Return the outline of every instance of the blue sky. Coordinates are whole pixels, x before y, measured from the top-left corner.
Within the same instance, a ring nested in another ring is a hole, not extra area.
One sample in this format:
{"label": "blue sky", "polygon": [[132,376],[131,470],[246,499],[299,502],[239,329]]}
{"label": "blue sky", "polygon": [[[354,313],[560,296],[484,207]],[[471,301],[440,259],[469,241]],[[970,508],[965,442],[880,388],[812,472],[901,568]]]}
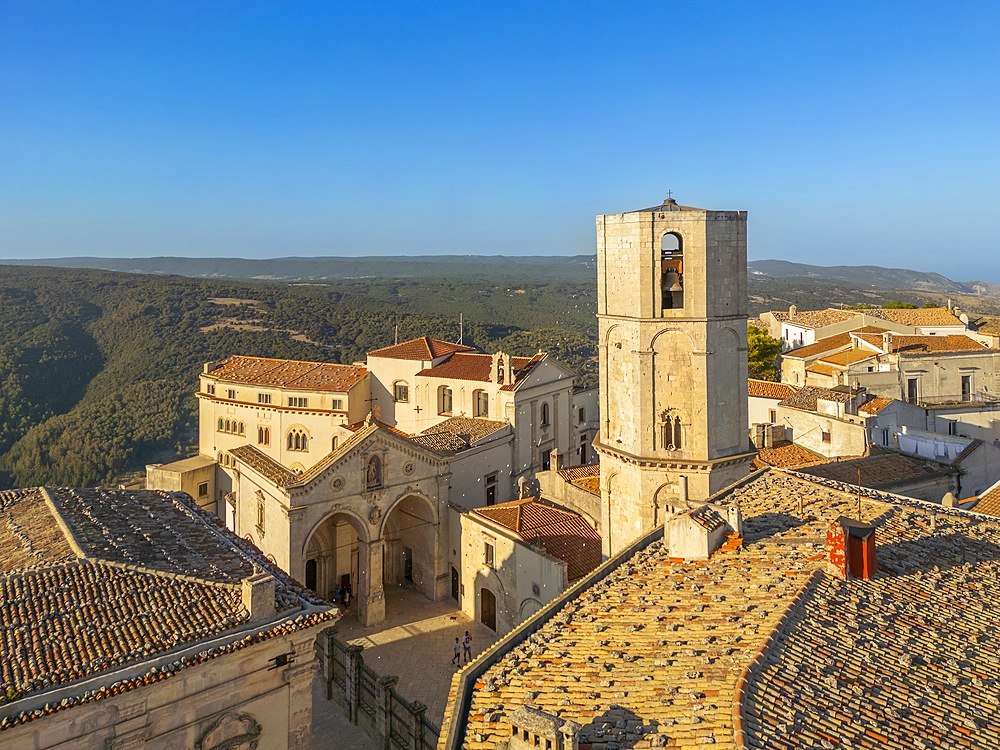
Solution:
{"label": "blue sky", "polygon": [[267,257],[290,255],[441,254],[574,254],[594,251],[594,216],[658,203],[670,188],[683,204],[750,211],[750,258],[779,258],[826,265],[867,263],[939,271],[953,278],[1000,280],[1000,116],[1000,53],[995,39],[1000,3],[891,3],[449,2],[395,3],[275,2],[6,2],[0,5],[0,257],[169,255]]}

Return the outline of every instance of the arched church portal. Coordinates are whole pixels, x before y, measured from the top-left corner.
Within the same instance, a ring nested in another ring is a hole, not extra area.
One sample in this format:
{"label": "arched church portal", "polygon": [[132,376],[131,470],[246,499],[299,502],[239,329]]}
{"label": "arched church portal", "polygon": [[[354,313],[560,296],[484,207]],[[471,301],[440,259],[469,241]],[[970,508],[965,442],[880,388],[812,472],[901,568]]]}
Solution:
{"label": "arched church portal", "polygon": [[388,513],[383,528],[383,538],[385,545],[385,555],[383,568],[384,584],[412,586],[432,599],[436,599],[435,586],[439,561],[437,538],[439,527],[436,523],[432,506],[428,500],[418,495],[409,495],[398,501]]}
{"label": "arched church portal", "polygon": [[360,521],[345,513],[335,513],[328,516],[316,527],[306,544],[305,553],[305,585],[322,596],[332,601],[339,586],[342,590],[350,584],[353,599],[359,595],[359,535]]}

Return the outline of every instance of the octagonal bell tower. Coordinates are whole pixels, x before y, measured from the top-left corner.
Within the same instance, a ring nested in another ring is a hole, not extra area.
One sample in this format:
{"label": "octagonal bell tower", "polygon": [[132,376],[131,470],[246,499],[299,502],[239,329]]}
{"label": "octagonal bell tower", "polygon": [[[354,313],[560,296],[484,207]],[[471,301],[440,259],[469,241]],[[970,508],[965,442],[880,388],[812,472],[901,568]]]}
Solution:
{"label": "octagonal bell tower", "polygon": [[601,491],[605,554],[614,554],[691,501],[702,500],[749,473],[752,458],[747,429],[747,293],[746,211],[713,211],[683,206],[669,198],[660,205],[632,212],[597,216],[598,300],[601,430],[595,445],[601,456]]}

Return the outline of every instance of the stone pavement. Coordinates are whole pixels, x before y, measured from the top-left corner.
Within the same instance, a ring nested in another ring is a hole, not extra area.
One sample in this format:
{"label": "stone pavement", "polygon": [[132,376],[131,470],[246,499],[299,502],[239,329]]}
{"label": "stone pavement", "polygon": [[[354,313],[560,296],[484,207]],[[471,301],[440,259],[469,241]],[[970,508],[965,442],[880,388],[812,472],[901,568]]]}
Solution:
{"label": "stone pavement", "polygon": [[400,678],[395,690],[409,701],[419,700],[427,706],[426,717],[440,727],[447,701],[451,680],[457,670],[451,663],[453,641],[469,630],[472,637],[474,657],[497,640],[497,634],[480,623],[471,620],[456,607],[452,599],[432,603],[420,593],[408,588],[386,586],[386,621],[381,625],[365,629],[357,619],[354,605],[337,624],[339,639],[364,647],[364,663],[381,675],[395,675]]}

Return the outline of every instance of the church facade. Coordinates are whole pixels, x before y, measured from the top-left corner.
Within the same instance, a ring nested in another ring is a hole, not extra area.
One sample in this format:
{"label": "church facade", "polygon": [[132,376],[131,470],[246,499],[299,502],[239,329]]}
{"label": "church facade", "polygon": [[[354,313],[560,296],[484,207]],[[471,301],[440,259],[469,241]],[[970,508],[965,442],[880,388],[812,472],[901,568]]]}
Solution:
{"label": "church facade", "polygon": [[[583,461],[596,431],[593,392],[575,393],[573,373],[544,353],[529,357],[480,353],[467,346],[421,337],[371,352],[364,366],[237,356],[205,366],[199,385],[199,458],[147,468],[147,486],[183,489],[218,514],[228,528],[253,543],[284,570],[327,598],[351,590],[363,624],[377,624],[385,618],[384,586],[408,583],[436,601],[458,593],[462,586],[461,558],[449,548],[450,525],[457,525],[458,511],[507,502],[539,471]],[[207,478],[206,464],[215,468]]]}

